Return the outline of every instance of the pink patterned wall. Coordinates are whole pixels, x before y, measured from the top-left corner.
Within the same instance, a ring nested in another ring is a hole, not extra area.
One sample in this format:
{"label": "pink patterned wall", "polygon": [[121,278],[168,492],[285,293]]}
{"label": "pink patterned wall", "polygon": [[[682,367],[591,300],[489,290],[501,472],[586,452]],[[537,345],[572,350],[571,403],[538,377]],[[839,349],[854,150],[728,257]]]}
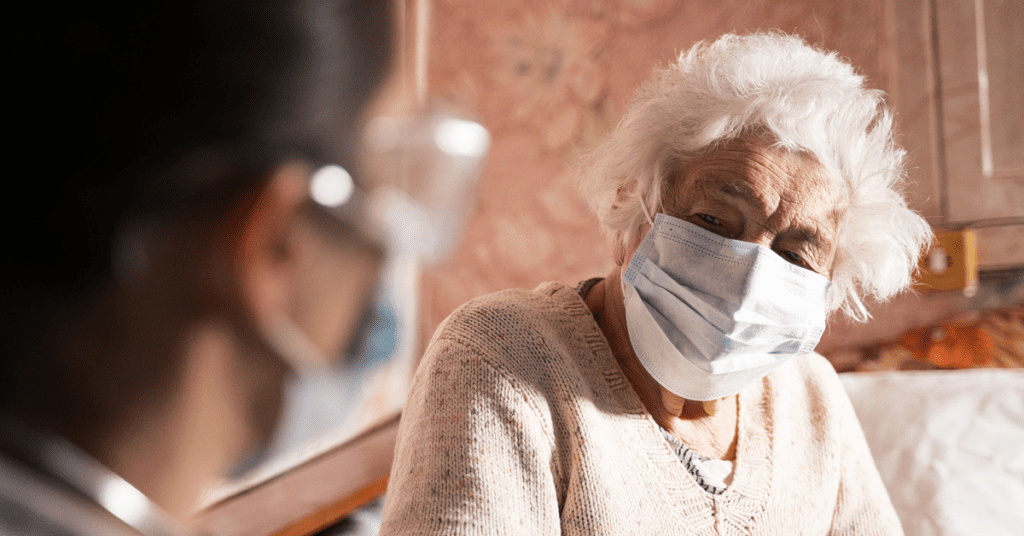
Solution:
{"label": "pink patterned wall", "polygon": [[433,0],[430,19],[428,93],[478,115],[493,134],[492,151],[480,184],[478,204],[462,246],[452,260],[430,271],[424,279],[424,333],[428,338],[440,321],[461,304],[483,294],[514,287],[531,288],[544,281],[557,280],[570,284],[589,277],[606,275],[612,264],[596,223],[575,191],[571,170],[575,156],[614,127],[635,87],[647,77],[654,66],[668,62],[698,40],[712,40],[723,33],[775,29],[799,34],[813,43],[835,50],[861,68],[872,86],[888,91],[892,68],[885,0],[790,0],[560,0]]}

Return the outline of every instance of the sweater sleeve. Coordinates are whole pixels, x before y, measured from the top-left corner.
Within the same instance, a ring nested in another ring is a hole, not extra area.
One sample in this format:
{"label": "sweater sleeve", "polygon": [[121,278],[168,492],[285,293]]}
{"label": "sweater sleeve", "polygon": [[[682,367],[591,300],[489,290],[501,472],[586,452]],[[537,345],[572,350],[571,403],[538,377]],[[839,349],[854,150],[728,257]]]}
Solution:
{"label": "sweater sleeve", "polygon": [[842,420],[843,445],[840,450],[840,479],[836,507],[830,534],[834,536],[861,535],[895,536],[904,534],[900,522],[875,464],[852,404],[844,389],[837,379],[835,389],[838,407],[838,414]]}
{"label": "sweater sleeve", "polygon": [[440,337],[430,346],[420,366],[400,424],[399,436],[388,488],[381,534],[522,535],[558,534],[559,530],[559,509],[552,469],[553,436],[541,415],[537,400],[531,400],[523,383],[485,359],[481,352],[462,341]]}

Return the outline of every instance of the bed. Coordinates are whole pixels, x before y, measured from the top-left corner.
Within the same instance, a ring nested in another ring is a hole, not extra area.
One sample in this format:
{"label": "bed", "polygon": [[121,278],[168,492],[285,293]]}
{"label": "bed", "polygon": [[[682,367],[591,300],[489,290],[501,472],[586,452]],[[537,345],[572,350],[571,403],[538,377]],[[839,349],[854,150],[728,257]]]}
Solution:
{"label": "bed", "polygon": [[1024,536],[1024,369],[974,369],[968,370],[894,371],[841,374],[842,379],[860,420],[877,465],[886,484],[907,536]]}

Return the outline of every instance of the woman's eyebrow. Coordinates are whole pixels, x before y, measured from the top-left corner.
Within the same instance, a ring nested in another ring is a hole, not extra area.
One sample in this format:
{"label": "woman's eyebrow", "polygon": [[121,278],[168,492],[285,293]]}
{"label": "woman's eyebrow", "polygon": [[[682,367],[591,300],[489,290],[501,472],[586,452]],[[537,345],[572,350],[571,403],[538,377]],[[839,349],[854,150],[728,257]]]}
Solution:
{"label": "woman's eyebrow", "polygon": [[794,235],[800,240],[806,243],[811,247],[815,249],[825,249],[829,242],[822,233],[812,228],[804,227],[800,227],[791,230],[788,234]]}
{"label": "woman's eyebrow", "polygon": [[714,190],[729,197],[738,199],[747,203],[755,207],[764,207],[766,203],[764,198],[756,193],[747,185],[741,182],[735,181],[727,181],[719,184],[719,187]]}

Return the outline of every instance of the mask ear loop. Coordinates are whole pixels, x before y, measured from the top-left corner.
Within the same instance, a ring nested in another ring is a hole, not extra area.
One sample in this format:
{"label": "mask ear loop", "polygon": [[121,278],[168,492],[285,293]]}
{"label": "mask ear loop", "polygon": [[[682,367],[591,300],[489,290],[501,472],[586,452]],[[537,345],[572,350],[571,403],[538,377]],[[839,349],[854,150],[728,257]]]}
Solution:
{"label": "mask ear loop", "polygon": [[645,216],[649,224],[653,228],[655,224],[653,219],[642,197],[638,197],[638,201]]}
{"label": "mask ear loop", "polygon": [[[646,219],[652,228],[653,228],[655,224],[647,207],[646,208],[646,204],[641,196],[637,196],[637,200],[644,214]],[[622,291],[624,297],[626,294],[625,287],[626,283],[624,278],[620,277],[620,287]]]}
{"label": "mask ear loop", "polygon": [[323,371],[330,366],[332,359],[320,350],[299,326],[285,316],[279,316],[263,327],[264,339],[270,346],[287,364],[298,375],[312,374]]}

